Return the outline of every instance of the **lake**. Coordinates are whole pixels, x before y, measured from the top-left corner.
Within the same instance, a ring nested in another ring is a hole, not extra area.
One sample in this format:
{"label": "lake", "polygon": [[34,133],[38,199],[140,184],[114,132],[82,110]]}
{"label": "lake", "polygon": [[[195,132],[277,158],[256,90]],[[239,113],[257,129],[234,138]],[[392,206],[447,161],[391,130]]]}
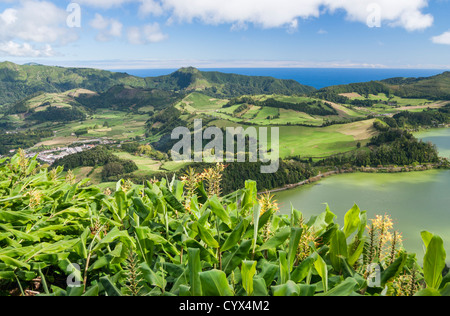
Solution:
{"label": "lake", "polygon": [[[337,221],[342,227],[345,213],[356,203],[362,210],[366,210],[369,220],[377,215],[390,214],[394,221],[394,228],[403,234],[405,248],[410,252],[416,253],[420,262],[424,254],[420,231],[427,230],[442,237],[448,255],[447,262],[450,262],[450,170],[429,170],[431,171],[390,174],[368,174],[364,173],[344,174],[328,177],[316,183],[277,193],[276,198],[280,204],[281,214],[290,214],[291,206],[302,212],[307,219],[324,211],[325,207],[324,203],[328,203],[331,210],[338,216]],[[435,129],[419,133],[415,136],[426,141],[430,141],[437,145],[441,156],[450,157],[450,129]]]}

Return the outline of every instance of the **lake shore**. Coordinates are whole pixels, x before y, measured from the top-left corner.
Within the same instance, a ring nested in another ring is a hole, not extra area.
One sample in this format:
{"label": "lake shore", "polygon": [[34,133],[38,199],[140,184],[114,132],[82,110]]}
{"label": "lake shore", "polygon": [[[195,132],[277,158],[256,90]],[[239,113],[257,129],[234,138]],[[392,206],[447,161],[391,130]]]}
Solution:
{"label": "lake shore", "polygon": [[[408,166],[388,166],[366,167],[338,168],[321,173],[318,175],[294,184],[290,184],[283,187],[265,191],[258,193],[260,194],[275,193],[293,189],[299,187],[317,182],[323,179],[333,175],[353,173],[399,173],[420,171],[424,171],[434,169],[450,169],[449,160],[450,158],[445,155],[442,158],[442,162],[437,164],[420,164]],[[424,128],[415,132],[415,136],[422,140],[424,133],[448,131],[449,125],[443,127],[433,128]]]}
{"label": "lake shore", "polygon": [[325,172],[295,184],[290,184],[283,187],[264,191],[257,194],[268,194],[280,192],[293,189],[299,187],[310,184],[315,183],[323,179],[334,175],[354,173],[397,173],[414,172],[425,171],[435,169],[448,169],[441,163],[439,164],[425,164],[406,166],[389,166],[367,167],[353,167],[351,168],[334,170]]}

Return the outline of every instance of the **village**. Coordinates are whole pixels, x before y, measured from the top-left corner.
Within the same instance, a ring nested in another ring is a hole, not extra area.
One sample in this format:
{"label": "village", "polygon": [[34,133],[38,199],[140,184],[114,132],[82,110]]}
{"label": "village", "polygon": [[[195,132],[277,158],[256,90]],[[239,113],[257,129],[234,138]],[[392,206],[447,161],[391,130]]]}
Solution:
{"label": "village", "polygon": [[27,158],[32,158],[37,156],[37,159],[51,166],[58,160],[70,155],[71,155],[95,148],[99,145],[108,145],[114,143],[113,141],[106,139],[101,138],[97,139],[92,139],[81,141],[75,142],[68,146],[62,147],[57,147],[38,152],[35,148],[25,150]]}

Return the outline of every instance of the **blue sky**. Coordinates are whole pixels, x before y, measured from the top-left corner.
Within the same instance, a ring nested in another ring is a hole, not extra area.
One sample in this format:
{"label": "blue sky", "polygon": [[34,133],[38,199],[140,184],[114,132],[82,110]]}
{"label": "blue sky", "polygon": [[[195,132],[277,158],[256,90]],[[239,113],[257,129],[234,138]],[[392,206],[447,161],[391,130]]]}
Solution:
{"label": "blue sky", "polygon": [[19,63],[34,62],[45,64],[67,66],[86,66],[111,69],[152,68],[174,68],[190,65],[205,68],[256,67],[416,68],[450,69],[450,24],[448,18],[450,11],[450,0],[221,0],[77,0],[69,7],[70,1],[0,0],[0,60],[7,60]]}

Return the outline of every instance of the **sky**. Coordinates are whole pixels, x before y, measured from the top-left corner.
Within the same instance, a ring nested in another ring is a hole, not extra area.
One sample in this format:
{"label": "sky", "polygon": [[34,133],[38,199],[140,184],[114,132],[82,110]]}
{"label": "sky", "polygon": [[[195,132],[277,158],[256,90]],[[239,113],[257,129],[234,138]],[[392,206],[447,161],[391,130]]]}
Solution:
{"label": "sky", "polygon": [[450,0],[168,0],[79,0],[75,1],[55,0],[0,0],[0,59],[21,64],[31,62],[49,65],[93,67],[107,69],[143,69],[160,68],[164,69],[191,66],[202,68],[288,67],[325,68],[377,68],[450,69]]}

